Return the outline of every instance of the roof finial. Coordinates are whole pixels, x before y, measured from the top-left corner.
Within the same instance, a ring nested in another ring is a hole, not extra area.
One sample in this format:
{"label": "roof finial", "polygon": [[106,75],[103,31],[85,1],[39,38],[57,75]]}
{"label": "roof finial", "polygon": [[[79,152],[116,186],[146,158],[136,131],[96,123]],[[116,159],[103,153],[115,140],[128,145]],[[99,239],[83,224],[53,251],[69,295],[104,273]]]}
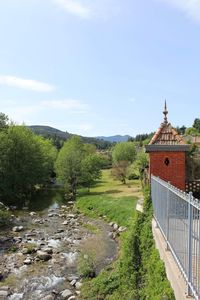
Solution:
{"label": "roof finial", "polygon": [[165,117],[164,118],[164,124],[168,124],[167,113],[168,115],[167,104],[165,99],[165,105],[163,113]]}

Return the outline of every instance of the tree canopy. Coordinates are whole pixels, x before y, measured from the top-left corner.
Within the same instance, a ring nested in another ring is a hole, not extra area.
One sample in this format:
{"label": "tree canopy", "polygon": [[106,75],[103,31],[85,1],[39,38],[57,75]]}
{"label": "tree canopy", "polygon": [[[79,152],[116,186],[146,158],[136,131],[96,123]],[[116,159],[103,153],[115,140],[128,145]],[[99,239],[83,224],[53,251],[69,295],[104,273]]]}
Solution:
{"label": "tree canopy", "polygon": [[136,156],[136,151],[135,146],[133,142],[123,142],[115,145],[112,152],[112,156],[114,164],[119,162],[122,161],[126,161],[130,163],[132,163],[134,160]]}
{"label": "tree canopy", "polygon": [[32,192],[36,184],[45,184],[50,176],[57,153],[51,142],[33,134],[29,129],[24,126],[18,126],[12,125],[5,131],[0,131],[0,198],[4,203],[13,204],[23,204],[27,198]]}
{"label": "tree canopy", "polygon": [[55,165],[56,173],[59,180],[65,184],[67,195],[74,200],[76,199],[77,189],[78,185],[85,185],[88,187],[98,178],[100,177],[100,167],[101,169],[100,157],[95,153],[95,149],[93,145],[84,144],[79,136],[74,136],[66,142],[60,151]]}
{"label": "tree canopy", "polygon": [[0,130],[2,130],[8,128],[8,123],[9,119],[8,116],[1,112],[0,113]]}
{"label": "tree canopy", "polygon": [[125,185],[126,181],[126,178],[128,174],[128,168],[130,165],[135,159],[136,155],[136,151],[135,146],[133,142],[123,142],[115,145],[112,152],[113,166],[113,168],[112,173],[115,178],[121,180]]}
{"label": "tree canopy", "polygon": [[193,127],[194,128],[199,132],[200,132],[200,119],[198,118],[197,118],[194,120]]}

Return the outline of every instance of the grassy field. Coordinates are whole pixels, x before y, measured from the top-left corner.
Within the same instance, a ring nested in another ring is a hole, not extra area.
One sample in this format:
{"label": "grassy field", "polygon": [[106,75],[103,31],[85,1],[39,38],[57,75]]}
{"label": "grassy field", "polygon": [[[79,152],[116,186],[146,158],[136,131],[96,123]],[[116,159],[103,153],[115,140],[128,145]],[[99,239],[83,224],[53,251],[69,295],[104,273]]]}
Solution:
{"label": "grassy field", "polygon": [[[121,235],[119,239],[120,249],[118,259],[111,265],[106,268],[94,279],[86,278],[84,279],[80,300],[157,300],[163,299],[168,300],[175,300],[174,295],[166,276],[163,262],[159,259],[159,254],[155,247],[151,228],[152,210],[150,197],[147,191],[144,204],[144,214],[135,211],[137,199],[143,197],[139,181],[128,181],[126,186],[112,179],[109,170],[104,170],[102,180],[87,194],[82,190],[77,200],[77,208],[83,213],[88,216],[96,218],[101,217],[108,221],[113,221],[123,226],[127,226],[127,231]],[[86,275],[89,274],[93,263],[91,259],[86,266],[82,259],[83,266],[82,267]]]}
{"label": "grassy field", "polygon": [[110,170],[103,170],[102,176],[102,180],[95,185],[95,186],[91,188],[90,193],[86,193],[82,190],[77,200],[77,208],[86,215],[91,217],[95,217],[104,216],[107,221],[113,221],[117,223],[122,226],[129,226],[133,219],[134,218],[136,202],[139,197],[142,197],[141,189],[139,181],[128,181],[126,185],[124,185],[118,181],[113,180],[110,173]]}

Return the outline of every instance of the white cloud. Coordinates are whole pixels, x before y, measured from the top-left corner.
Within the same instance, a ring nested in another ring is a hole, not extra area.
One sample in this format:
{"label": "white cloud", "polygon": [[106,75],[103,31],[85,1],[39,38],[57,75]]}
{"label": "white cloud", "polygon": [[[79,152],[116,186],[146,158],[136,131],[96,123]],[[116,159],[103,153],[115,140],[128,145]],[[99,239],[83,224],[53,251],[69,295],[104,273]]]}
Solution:
{"label": "white cloud", "polygon": [[86,104],[78,100],[72,99],[66,99],[62,100],[55,100],[43,101],[41,104],[42,107],[53,109],[66,110],[70,112],[77,113],[83,113],[88,111],[89,110],[89,106]]}
{"label": "white cloud", "polygon": [[46,83],[39,81],[30,79],[26,79],[18,77],[5,75],[0,75],[0,84],[3,85],[11,87],[15,87],[23,89],[35,91],[40,92],[51,92],[55,90],[55,86],[50,85]]}
{"label": "white cloud", "polygon": [[186,15],[196,21],[200,22],[200,0],[159,0],[157,1],[164,2],[165,2],[178,9],[185,13]]}
{"label": "white cloud", "polygon": [[75,0],[54,0],[57,4],[67,12],[71,14],[75,15],[81,18],[86,19],[90,18],[91,14],[91,10],[89,6],[83,4],[79,1]]}
{"label": "white cloud", "polygon": [[[44,120],[50,115],[55,115],[55,116],[64,114],[69,116],[69,114],[84,114],[88,112],[90,108],[87,104],[81,101],[72,99],[67,99],[63,100],[57,100],[41,101],[36,104],[25,105],[21,105],[16,101],[8,100],[4,100],[1,106],[2,111],[8,115],[14,122],[21,123],[25,122],[26,123],[33,124],[38,115],[42,115]],[[90,128],[88,124],[83,124],[82,130],[89,130]],[[81,130],[81,127],[77,128]]]}
{"label": "white cloud", "polygon": [[106,21],[112,17],[114,17],[118,16],[121,10],[121,4],[119,0],[52,0],[55,4],[61,8],[69,14],[71,14],[83,19],[101,20]]}

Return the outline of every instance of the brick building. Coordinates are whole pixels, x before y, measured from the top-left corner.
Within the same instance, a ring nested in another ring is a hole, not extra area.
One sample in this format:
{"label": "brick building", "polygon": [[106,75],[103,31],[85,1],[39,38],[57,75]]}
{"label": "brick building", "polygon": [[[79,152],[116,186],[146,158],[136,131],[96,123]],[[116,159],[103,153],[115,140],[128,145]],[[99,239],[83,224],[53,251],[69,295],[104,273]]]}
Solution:
{"label": "brick building", "polygon": [[149,153],[150,159],[150,166],[149,170],[150,174],[157,176],[166,181],[168,181],[173,185],[182,190],[185,190],[186,172],[186,153],[189,149],[189,146],[167,120],[167,113],[168,115],[167,107],[165,102],[164,116],[164,120],[161,124],[157,131],[150,142],[146,147],[146,152]]}

